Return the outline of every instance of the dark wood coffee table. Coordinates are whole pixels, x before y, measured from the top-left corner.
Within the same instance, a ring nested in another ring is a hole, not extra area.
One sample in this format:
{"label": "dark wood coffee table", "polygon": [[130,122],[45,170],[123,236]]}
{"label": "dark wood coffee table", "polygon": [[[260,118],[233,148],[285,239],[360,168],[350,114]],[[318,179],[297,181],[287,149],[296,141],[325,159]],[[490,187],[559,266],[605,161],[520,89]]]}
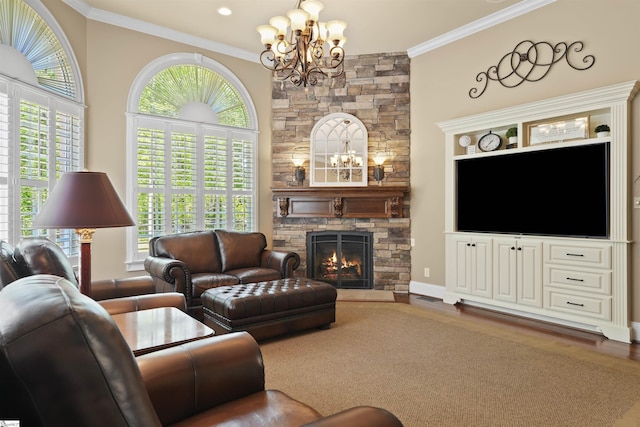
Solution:
{"label": "dark wood coffee table", "polygon": [[174,307],[163,307],[151,309],[112,315],[113,318],[135,356],[137,356],[187,342],[213,336],[215,331],[182,311]]}

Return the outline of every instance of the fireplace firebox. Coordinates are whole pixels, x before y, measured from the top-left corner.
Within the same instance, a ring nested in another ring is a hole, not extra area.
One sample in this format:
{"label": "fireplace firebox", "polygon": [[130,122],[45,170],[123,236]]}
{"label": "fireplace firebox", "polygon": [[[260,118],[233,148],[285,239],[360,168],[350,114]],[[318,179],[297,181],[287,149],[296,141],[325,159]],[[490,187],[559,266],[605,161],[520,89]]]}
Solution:
{"label": "fireplace firebox", "polygon": [[334,231],[324,231],[307,233],[307,274],[309,278],[329,283],[337,288],[348,289],[373,289],[373,258],[372,249],[373,233],[369,232]]}

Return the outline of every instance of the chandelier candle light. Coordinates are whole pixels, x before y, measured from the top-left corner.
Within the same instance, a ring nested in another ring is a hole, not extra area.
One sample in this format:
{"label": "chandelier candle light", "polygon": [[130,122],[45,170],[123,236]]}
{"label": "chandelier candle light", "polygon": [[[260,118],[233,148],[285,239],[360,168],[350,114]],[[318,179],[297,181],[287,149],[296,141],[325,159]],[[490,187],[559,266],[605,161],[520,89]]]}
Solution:
{"label": "chandelier candle light", "polygon": [[[288,79],[297,86],[315,86],[318,82],[318,76],[337,77],[344,73],[344,46],[346,39],[343,34],[347,24],[343,21],[335,20],[324,23],[319,21],[319,13],[324,7],[318,0],[298,0],[295,9],[287,11],[287,17],[281,16],[276,16],[269,21],[269,25],[261,25],[257,29],[261,36],[261,41],[266,48],[260,55],[260,60],[263,66],[273,72],[275,79],[283,82]],[[329,47],[329,54],[325,58],[325,41]]]}

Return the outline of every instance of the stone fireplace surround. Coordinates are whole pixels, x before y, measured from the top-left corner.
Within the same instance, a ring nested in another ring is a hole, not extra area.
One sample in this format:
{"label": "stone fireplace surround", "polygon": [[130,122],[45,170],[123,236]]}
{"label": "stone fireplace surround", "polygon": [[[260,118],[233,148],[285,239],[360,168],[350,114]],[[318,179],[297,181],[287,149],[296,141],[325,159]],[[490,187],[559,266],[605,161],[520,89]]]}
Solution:
{"label": "stone fireplace surround", "polygon": [[369,186],[352,188],[316,188],[304,187],[280,189],[272,189],[274,200],[274,226],[273,245],[274,249],[298,252],[302,263],[295,272],[296,277],[304,277],[307,271],[307,234],[311,232],[325,231],[342,232],[346,231],[357,232],[367,231],[373,234],[373,289],[378,290],[408,291],[411,271],[409,206],[406,200],[410,188],[398,186],[390,187]]}
{"label": "stone fireplace surround", "polygon": [[[337,79],[321,81],[317,86],[304,88],[278,82],[272,82],[272,116],[271,133],[273,216],[273,249],[296,251],[301,256],[301,264],[294,274],[301,276],[306,275],[306,235],[308,231],[369,231],[373,233],[374,289],[408,292],[411,270],[409,174],[410,158],[410,110],[409,81],[410,61],[406,53],[347,56],[345,63],[345,75]],[[308,159],[310,135],[314,124],[326,114],[342,111],[356,116],[366,127],[369,134],[369,152],[374,153],[382,147],[388,150],[391,158],[385,164],[385,177],[380,186],[373,179],[373,161],[369,159],[369,186],[344,189],[362,194],[359,200],[343,200],[342,209],[336,209],[328,200],[320,209],[331,209],[320,216],[315,212],[297,215],[295,203],[290,205],[291,215],[281,216],[281,197],[292,197],[294,191],[315,192],[318,187],[309,187],[306,180],[301,186],[293,183],[293,155],[306,154]],[[405,195],[397,203],[387,198],[383,208],[376,204],[372,213],[368,214],[361,210],[371,196],[380,195],[394,187],[402,187]]]}

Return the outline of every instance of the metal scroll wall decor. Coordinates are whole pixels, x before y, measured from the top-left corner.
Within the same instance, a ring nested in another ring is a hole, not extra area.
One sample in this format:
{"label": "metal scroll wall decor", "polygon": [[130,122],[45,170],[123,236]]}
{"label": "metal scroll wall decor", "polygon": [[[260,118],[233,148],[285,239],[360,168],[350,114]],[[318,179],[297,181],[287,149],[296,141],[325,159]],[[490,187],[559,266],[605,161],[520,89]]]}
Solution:
{"label": "metal scroll wall decor", "polygon": [[564,59],[571,68],[582,71],[591,68],[595,62],[595,57],[591,55],[585,55],[579,58],[584,46],[583,42],[577,41],[570,44],[560,42],[554,45],[548,42],[534,42],[528,40],[518,43],[512,51],[504,55],[497,64],[488,68],[486,72],[477,73],[476,81],[485,85],[481,88],[477,87],[470,89],[469,96],[475,99],[484,94],[490,81],[498,81],[503,87],[514,88],[526,81],[537,82],[544,78],[549,72],[553,65]]}

